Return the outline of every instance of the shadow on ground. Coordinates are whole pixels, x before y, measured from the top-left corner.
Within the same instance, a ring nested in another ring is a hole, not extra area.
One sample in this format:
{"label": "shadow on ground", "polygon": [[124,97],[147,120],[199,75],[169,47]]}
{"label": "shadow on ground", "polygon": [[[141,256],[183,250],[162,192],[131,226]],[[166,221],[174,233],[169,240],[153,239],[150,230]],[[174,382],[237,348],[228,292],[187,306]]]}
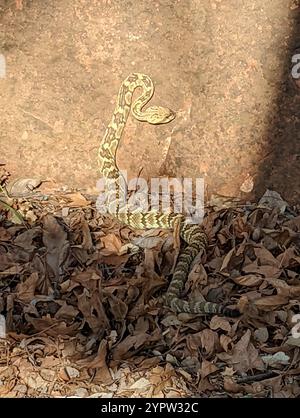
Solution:
{"label": "shadow on ground", "polygon": [[266,187],[272,190],[276,190],[286,199],[292,202],[299,202],[300,190],[300,115],[299,111],[300,107],[300,81],[294,78],[296,74],[292,75],[292,68],[300,76],[299,70],[295,67],[296,61],[292,62],[292,57],[300,53],[300,17],[299,8],[292,10],[290,18],[293,24],[288,47],[282,53],[282,60],[281,79],[277,84],[277,98],[275,98],[274,108],[272,114],[269,120],[269,125],[265,133],[268,144],[266,155],[259,164],[255,187],[256,196],[259,197],[264,193]]}

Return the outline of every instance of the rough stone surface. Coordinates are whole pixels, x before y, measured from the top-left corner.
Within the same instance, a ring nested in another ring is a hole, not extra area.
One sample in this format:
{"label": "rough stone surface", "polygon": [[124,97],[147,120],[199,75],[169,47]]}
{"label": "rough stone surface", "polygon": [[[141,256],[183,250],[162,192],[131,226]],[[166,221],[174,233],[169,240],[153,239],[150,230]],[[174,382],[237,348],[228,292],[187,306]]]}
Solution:
{"label": "rough stone surface", "polygon": [[281,0],[230,0],[122,1],[72,0],[44,2],[23,0],[23,10],[17,10],[13,2],[0,1],[0,52],[5,56],[7,64],[7,77],[0,80],[1,99],[0,108],[1,160],[14,177],[41,177],[54,180],[57,186],[77,187],[89,192],[94,189],[97,178],[97,147],[113,112],[116,96],[121,82],[132,71],[144,72],[152,76],[156,86],[153,102],[169,106],[178,113],[173,123],[162,126],[148,126],[130,118],[118,154],[119,167],[128,170],[130,176],[150,176],[205,177],[207,192],[230,196],[252,197],[255,193],[261,195],[267,187],[276,190],[287,200],[292,201],[299,199],[300,182],[299,109],[300,100],[297,86],[291,79],[291,56],[297,44],[299,9],[295,1]]}

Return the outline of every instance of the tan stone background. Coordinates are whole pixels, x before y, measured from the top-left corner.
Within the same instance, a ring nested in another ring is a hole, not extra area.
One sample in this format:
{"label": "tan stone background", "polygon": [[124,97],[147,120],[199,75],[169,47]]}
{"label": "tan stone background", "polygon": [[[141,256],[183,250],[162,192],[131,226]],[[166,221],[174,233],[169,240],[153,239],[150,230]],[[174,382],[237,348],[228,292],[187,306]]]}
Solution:
{"label": "tan stone background", "polygon": [[5,56],[7,64],[7,77],[0,80],[1,102],[0,138],[1,142],[0,160],[14,177],[40,177],[53,180],[55,187],[74,187],[90,192],[94,189],[97,178],[96,156],[98,144],[113,111],[117,93],[122,80],[133,71],[145,72],[153,78],[156,86],[154,102],[169,106],[178,113],[176,119],[168,125],[154,127],[139,123],[130,117],[118,154],[119,166],[135,176],[141,171],[141,176],[205,177],[207,192],[247,198],[262,194],[267,187],[276,190],[290,201],[298,201],[300,188],[299,93],[290,77],[291,57],[297,42],[299,19],[299,8],[294,0],[166,0],[152,1],[76,0],[22,1],[23,9],[17,9],[14,2],[1,0],[0,5],[0,53]]}

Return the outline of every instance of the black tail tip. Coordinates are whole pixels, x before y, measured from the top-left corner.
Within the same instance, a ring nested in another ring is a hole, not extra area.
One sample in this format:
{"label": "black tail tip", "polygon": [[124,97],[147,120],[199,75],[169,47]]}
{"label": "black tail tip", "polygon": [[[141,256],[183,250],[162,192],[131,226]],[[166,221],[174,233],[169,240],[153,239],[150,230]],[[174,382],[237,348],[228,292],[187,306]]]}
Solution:
{"label": "black tail tip", "polygon": [[238,309],[224,308],[223,313],[223,315],[233,318],[237,318],[237,317],[241,316],[241,312]]}

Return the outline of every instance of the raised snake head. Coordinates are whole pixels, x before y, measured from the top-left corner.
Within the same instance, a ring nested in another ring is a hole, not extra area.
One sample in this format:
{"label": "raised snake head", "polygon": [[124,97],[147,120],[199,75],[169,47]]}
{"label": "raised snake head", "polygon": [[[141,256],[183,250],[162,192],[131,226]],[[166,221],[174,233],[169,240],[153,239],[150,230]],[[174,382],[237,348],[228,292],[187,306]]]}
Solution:
{"label": "raised snake head", "polygon": [[174,119],[176,115],[175,114],[171,109],[159,106],[150,106],[145,112],[145,118],[149,124],[163,124],[168,123]]}

